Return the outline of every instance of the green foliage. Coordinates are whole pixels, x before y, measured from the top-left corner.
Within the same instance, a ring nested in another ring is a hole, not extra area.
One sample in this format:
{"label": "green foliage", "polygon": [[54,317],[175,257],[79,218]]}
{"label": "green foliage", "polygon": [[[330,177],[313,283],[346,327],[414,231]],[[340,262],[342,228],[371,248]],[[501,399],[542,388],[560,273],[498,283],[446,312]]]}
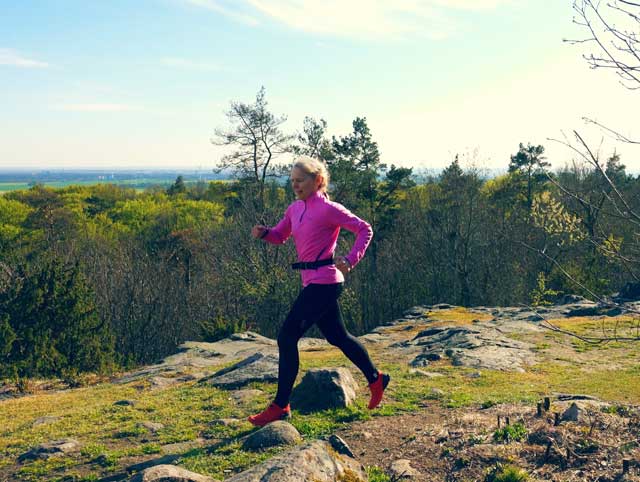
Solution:
{"label": "green foliage", "polygon": [[547,283],[545,274],[543,272],[539,272],[537,279],[537,284],[530,294],[531,302],[532,306],[543,306],[552,304],[552,300],[558,295],[558,291],[547,288],[546,283]]}
{"label": "green foliage", "polygon": [[205,320],[200,323],[202,341],[213,342],[229,337],[231,334],[240,332],[246,330],[246,326],[240,321],[226,320],[220,317],[210,320]]}
{"label": "green foliage", "polygon": [[555,199],[549,191],[545,191],[538,194],[534,195],[531,208],[531,215],[535,226],[540,228],[548,235],[554,238],[559,245],[572,244],[582,240],[586,237],[585,233],[581,230],[581,220],[575,215],[568,213],[566,209],[559,200]]}
{"label": "green foliage", "polygon": [[391,477],[384,472],[380,467],[376,466],[366,466],[365,468],[368,478],[369,482],[391,482]]}
{"label": "green foliage", "polygon": [[113,336],[108,327],[98,318],[93,293],[86,283],[78,264],[69,267],[55,260],[47,263],[32,275],[27,275],[8,290],[0,294],[0,310],[3,314],[0,344],[2,348],[3,362],[0,375],[7,376],[16,373],[20,376],[62,376],[68,368],[82,371],[105,371],[114,363]]}
{"label": "green foliage", "polygon": [[527,433],[526,427],[520,422],[513,423],[515,424],[505,426],[496,430],[493,435],[494,441],[501,443],[508,443],[514,441],[520,441],[524,439]]}
{"label": "green foliage", "polygon": [[174,183],[168,188],[167,193],[170,196],[174,196],[180,194],[184,194],[186,191],[186,187],[184,181],[183,175],[179,175],[176,179]]}
{"label": "green foliage", "polygon": [[499,463],[489,470],[485,478],[485,482],[523,482],[529,479],[528,473],[524,470],[512,465],[504,465]]}

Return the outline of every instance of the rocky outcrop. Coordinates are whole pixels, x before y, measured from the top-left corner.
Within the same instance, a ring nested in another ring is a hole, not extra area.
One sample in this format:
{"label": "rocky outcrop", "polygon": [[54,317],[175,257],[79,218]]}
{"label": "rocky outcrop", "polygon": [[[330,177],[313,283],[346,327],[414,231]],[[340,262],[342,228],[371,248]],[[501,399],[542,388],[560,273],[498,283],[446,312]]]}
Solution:
{"label": "rocky outcrop", "polygon": [[426,366],[429,360],[445,356],[449,357],[454,365],[461,365],[480,368],[515,371],[524,371],[523,366],[534,362],[535,358],[529,344],[508,338],[494,327],[481,324],[474,324],[473,326],[435,327],[424,330],[419,333],[411,340],[397,343],[391,346],[400,347],[420,347],[421,351],[410,363],[413,367]]}
{"label": "rocky outcrop", "polygon": [[278,357],[272,354],[255,353],[249,357],[231,366],[217,372],[210,376],[201,379],[201,383],[207,383],[219,388],[230,389],[234,389],[242,387],[252,382],[276,382],[278,371]]}
{"label": "rocky outcrop", "polygon": [[20,456],[17,460],[20,462],[37,459],[46,459],[54,457],[64,456],[76,452],[80,450],[80,444],[77,440],[68,438],[41,444]]}
{"label": "rocky outcrop", "polygon": [[[248,332],[233,334],[227,338],[214,343],[200,342],[186,342],[179,346],[179,352],[166,358],[159,364],[146,367],[142,369],[131,372],[112,381],[116,383],[128,383],[133,381],[149,379],[158,376],[164,378],[195,375],[188,373],[195,368],[201,376],[205,376],[198,369],[226,364],[234,360],[247,358],[257,353],[268,354],[268,353],[277,354],[277,346],[275,340],[270,339],[253,332]],[[159,380],[160,384],[167,380]]]}

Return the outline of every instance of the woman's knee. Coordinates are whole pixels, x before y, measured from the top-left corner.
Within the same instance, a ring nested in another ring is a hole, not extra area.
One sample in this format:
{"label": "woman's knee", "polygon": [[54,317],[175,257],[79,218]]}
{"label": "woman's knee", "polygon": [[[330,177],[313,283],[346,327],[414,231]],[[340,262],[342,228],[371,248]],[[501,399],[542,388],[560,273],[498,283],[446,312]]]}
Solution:
{"label": "woman's knee", "polygon": [[288,348],[293,347],[297,345],[298,340],[296,336],[286,331],[281,331],[277,338],[277,343],[280,348]]}
{"label": "woman's knee", "polygon": [[341,348],[350,343],[349,336],[351,335],[345,334],[333,334],[326,336],[327,342],[336,347]]}

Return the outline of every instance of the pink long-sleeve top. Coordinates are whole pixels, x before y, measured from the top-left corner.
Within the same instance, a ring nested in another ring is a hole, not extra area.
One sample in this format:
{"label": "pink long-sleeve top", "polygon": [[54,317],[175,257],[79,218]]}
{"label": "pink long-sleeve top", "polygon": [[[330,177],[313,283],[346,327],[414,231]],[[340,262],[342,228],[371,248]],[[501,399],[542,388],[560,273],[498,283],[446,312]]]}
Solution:
{"label": "pink long-sleeve top", "polygon": [[[274,227],[269,229],[263,240],[273,244],[284,244],[289,237],[293,235],[299,261],[310,262],[321,260],[333,257],[341,227],[357,234],[352,249],[346,257],[353,268],[361,260],[372,238],[373,234],[370,224],[356,216],[340,204],[329,200],[323,193],[317,191],[304,200],[298,200],[289,205],[282,220]],[[333,265],[326,265],[313,270],[301,270],[303,288],[311,283],[318,284],[327,284],[340,283],[344,281],[344,275]]]}

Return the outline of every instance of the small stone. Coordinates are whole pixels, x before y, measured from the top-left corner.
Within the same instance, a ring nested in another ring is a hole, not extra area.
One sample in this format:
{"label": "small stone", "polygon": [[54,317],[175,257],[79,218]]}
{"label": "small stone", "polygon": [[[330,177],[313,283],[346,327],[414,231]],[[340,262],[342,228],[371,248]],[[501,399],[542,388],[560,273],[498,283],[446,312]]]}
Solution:
{"label": "small stone", "polygon": [[428,378],[435,378],[445,376],[441,374],[436,372],[430,372],[423,370],[413,368],[415,369],[410,369],[409,373],[424,376]]}
{"label": "small stone", "polygon": [[473,372],[466,375],[469,378],[480,378],[482,376],[481,372]]}
{"label": "small stone", "polygon": [[431,388],[430,392],[432,397],[439,398],[443,397],[445,394],[446,393],[442,390],[437,388]]}
{"label": "small stone", "polygon": [[406,459],[398,459],[391,464],[390,470],[394,480],[405,479],[412,479],[421,475],[419,471],[418,471],[410,465],[410,461]]}
{"label": "small stone", "polygon": [[329,437],[329,442],[333,448],[335,450],[339,453],[350,457],[355,458],[353,453],[347,443],[341,438],[334,434]]}
{"label": "small stone", "polygon": [[60,417],[52,416],[44,416],[38,418],[34,421],[32,425],[33,427],[37,426],[50,424],[60,420]]}
{"label": "small stone", "polygon": [[147,421],[140,423],[140,427],[141,426],[145,428],[154,434],[165,427],[162,423],[153,422]]}
{"label": "small stone", "polygon": [[123,400],[115,401],[113,405],[120,406],[134,406],[138,403],[137,402],[136,400],[129,400],[125,399]]}
{"label": "small stone", "polygon": [[241,420],[234,418],[226,418],[224,419],[219,419],[213,420],[209,422],[209,425],[216,426],[230,426],[238,424],[242,422]]}
{"label": "small stone", "polygon": [[580,414],[581,410],[575,402],[573,402],[570,406],[561,416],[562,420],[569,421],[578,421],[579,419]]}

